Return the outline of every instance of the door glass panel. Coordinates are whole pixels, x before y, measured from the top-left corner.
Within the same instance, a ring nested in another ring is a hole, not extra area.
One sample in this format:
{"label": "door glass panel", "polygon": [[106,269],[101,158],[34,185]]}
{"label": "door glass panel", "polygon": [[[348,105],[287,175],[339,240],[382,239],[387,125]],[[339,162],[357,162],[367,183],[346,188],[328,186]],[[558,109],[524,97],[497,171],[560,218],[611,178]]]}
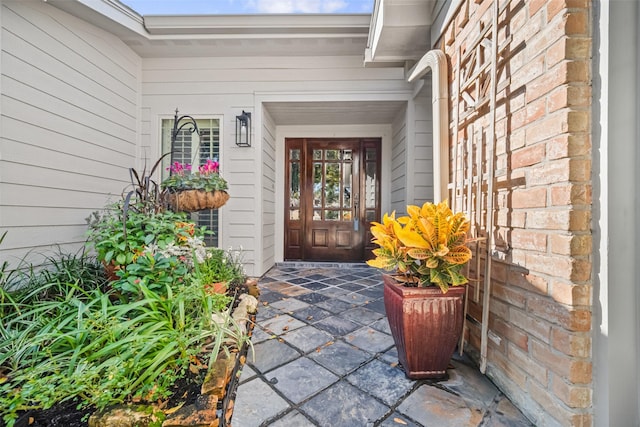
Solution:
{"label": "door glass panel", "polygon": [[367,210],[365,215],[366,221],[370,222],[374,221],[378,221],[378,218],[376,218],[376,212],[373,210]]}
{"label": "door glass panel", "polygon": [[352,203],[351,199],[352,187],[352,163],[345,163],[343,166],[343,201],[342,208],[350,208]]}
{"label": "door glass panel", "polygon": [[[354,150],[350,149],[316,149],[312,150],[313,159],[312,166],[313,194],[313,220],[340,221],[350,221],[354,220],[355,195],[354,191],[359,191],[355,186],[354,176],[357,172],[354,168]],[[372,167],[374,173],[373,179],[375,179],[375,162]],[[372,190],[375,195],[375,182]],[[300,173],[299,168],[296,173]]]}
{"label": "door glass panel", "polygon": [[[322,184],[323,186],[322,180],[323,176],[322,171],[323,173],[322,163],[313,163],[313,207],[322,207]],[[314,155],[315,157],[315,150]],[[315,219],[315,213],[314,216]]]}
{"label": "door glass panel", "polygon": [[300,166],[299,162],[292,162],[290,166],[290,189],[289,193],[290,205],[292,207],[300,207]]}
{"label": "door glass panel", "polygon": [[340,160],[339,154],[340,152],[340,150],[325,150],[326,160]]}
{"label": "door glass panel", "polygon": [[332,220],[336,220],[336,221],[340,219],[340,211],[336,210],[325,210],[325,220],[332,221]]}
{"label": "door glass panel", "polygon": [[289,186],[289,214],[290,220],[300,220],[300,181],[301,177],[300,175],[301,171],[300,166],[300,149],[291,149],[289,153],[290,157]]}
{"label": "door glass panel", "polygon": [[376,163],[367,161],[365,167],[365,208],[376,208],[376,169],[377,171]]}
{"label": "door glass panel", "polygon": [[326,172],[325,177],[325,206],[337,208],[340,204],[340,190],[341,186],[340,179],[340,164],[336,163],[328,163],[325,168]]}
{"label": "door glass panel", "polygon": [[374,163],[377,159],[377,152],[375,148],[367,148],[365,151],[365,160],[368,161],[374,161]]}

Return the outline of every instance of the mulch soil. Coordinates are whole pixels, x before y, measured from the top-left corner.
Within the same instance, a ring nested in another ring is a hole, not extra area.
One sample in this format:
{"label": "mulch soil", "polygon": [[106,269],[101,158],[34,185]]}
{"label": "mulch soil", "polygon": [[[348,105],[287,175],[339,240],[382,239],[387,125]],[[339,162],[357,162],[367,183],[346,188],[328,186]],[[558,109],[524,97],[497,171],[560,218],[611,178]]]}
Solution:
{"label": "mulch soil", "polygon": [[[59,403],[48,409],[44,410],[34,410],[23,413],[17,421],[14,427],[87,427],[90,415],[96,411],[95,407],[91,406],[79,408],[77,400],[70,400],[70,401]],[[202,379],[189,372],[187,376],[176,381],[172,389],[172,394],[168,401],[162,405],[168,408],[172,408],[181,404],[187,405],[195,402],[196,398],[200,394],[200,390]],[[5,426],[0,419],[0,426]]]}

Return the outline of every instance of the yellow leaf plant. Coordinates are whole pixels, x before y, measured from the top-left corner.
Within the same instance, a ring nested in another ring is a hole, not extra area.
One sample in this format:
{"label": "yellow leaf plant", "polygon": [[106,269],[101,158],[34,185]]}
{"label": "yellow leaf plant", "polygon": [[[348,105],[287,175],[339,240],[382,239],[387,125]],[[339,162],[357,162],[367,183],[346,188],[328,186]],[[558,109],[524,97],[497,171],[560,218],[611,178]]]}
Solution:
{"label": "yellow leaf plant", "polygon": [[366,262],[369,266],[396,272],[394,278],[408,286],[439,286],[444,294],[450,286],[458,286],[467,283],[468,279],[461,272],[462,267],[471,259],[472,253],[466,245],[469,228],[469,220],[461,213],[453,213],[446,201],[435,204],[428,202],[421,206],[407,205],[408,215],[396,218],[395,211],[384,215],[382,223],[374,222],[371,228],[373,238],[372,242],[380,247],[373,250],[375,258]]}

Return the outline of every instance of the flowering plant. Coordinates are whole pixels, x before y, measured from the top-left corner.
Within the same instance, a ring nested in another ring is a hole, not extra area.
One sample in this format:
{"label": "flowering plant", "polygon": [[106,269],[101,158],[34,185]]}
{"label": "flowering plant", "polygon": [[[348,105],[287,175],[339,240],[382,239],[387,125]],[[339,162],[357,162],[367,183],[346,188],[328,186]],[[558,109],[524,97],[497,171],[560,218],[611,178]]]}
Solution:
{"label": "flowering plant", "polygon": [[175,162],[166,169],[171,171],[171,176],[162,182],[162,187],[170,191],[191,190],[203,190],[208,192],[215,191],[226,191],[228,187],[226,180],[219,175],[219,163],[214,160],[208,159],[205,164],[199,166],[197,171],[192,172],[192,165]]}

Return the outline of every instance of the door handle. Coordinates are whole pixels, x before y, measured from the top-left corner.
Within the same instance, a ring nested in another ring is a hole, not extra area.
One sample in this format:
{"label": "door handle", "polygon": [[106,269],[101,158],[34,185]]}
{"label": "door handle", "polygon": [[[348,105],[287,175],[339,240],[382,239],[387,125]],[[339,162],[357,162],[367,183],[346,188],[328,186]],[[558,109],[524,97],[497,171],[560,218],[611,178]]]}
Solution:
{"label": "door handle", "polygon": [[359,196],[360,195],[356,194],[354,200],[354,213],[353,217],[354,219],[353,223],[354,231],[359,231],[359,208],[358,210],[359,204]]}

